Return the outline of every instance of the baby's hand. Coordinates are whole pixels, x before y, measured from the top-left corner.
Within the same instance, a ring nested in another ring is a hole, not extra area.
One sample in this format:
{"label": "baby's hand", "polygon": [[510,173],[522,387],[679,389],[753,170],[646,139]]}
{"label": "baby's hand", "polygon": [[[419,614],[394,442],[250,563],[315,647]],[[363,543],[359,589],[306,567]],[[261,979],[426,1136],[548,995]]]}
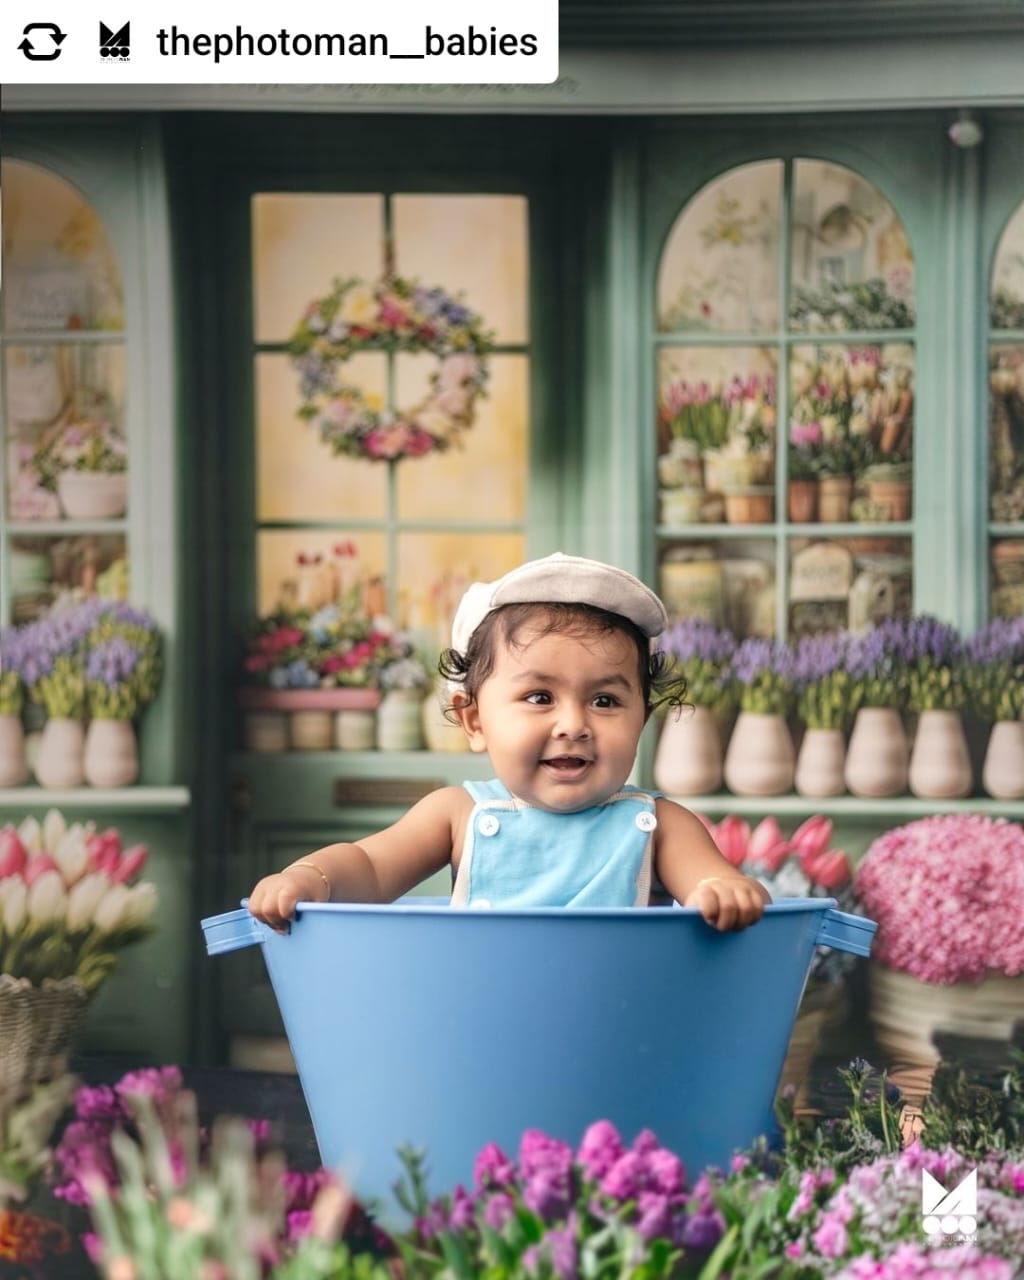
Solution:
{"label": "baby's hand", "polygon": [[706,877],[699,882],[687,897],[683,905],[687,907],[697,907],[706,921],[720,931],[741,930],[758,921],[762,916],[768,895],[758,881],[746,876]]}
{"label": "baby's hand", "polygon": [[251,914],[279,933],[287,933],[290,920],[294,919],[296,904],[301,901],[324,901],[326,886],[324,877],[313,866],[293,866],[261,879],[252,890],[248,902],[248,908]]}

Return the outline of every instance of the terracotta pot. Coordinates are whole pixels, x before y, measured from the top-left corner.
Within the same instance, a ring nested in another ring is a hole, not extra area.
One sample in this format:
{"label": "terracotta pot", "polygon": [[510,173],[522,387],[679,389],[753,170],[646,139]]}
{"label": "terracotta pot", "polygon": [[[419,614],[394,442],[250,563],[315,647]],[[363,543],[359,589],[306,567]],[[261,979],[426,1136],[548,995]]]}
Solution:
{"label": "terracotta pot", "polygon": [[51,718],[46,721],[43,728],[35,761],[35,776],[40,785],[47,788],[67,788],[80,786],[85,782],[84,759],[85,728],[79,720],[67,718]]}
{"label": "terracotta pot", "polygon": [[911,486],[904,481],[880,480],[869,480],[866,485],[866,496],[871,505],[880,509],[880,520],[895,522],[908,520],[911,512]]}
{"label": "terracotta pot", "polygon": [[818,481],[814,479],[793,479],[788,482],[787,497],[787,514],[789,522],[798,523],[815,522],[818,518]]}
{"label": "terracotta pot", "polygon": [[846,789],[844,775],[846,752],[844,735],[840,729],[807,728],[802,739],[796,762],[794,782],[795,789],[799,794],[810,797],[829,797],[843,794]]}
{"label": "terracotta pot", "polygon": [[929,710],[920,713],[909,764],[908,775],[910,790],[919,797],[933,799],[963,798],[971,793],[973,779],[970,758],[961,715],[957,710]]}
{"label": "terracotta pot", "polygon": [[135,783],[139,774],[139,760],[136,733],[131,721],[108,719],[95,719],[90,723],[85,736],[83,764],[85,779],[90,785],[100,787],[121,787]]}
{"label": "terracotta pot", "polygon": [[670,794],[685,796],[706,795],[716,792],[721,786],[723,775],[723,755],[721,735],[716,715],[709,707],[697,706],[668,710],[658,742],[653,769],[654,780],[658,788]]}
{"label": "terracotta pot", "polygon": [[774,489],[770,486],[757,486],[746,489],[739,489],[725,493],[726,517],[728,522],[735,524],[759,524],[772,522],[774,518]]}
{"label": "terracotta pot", "polygon": [[794,786],[795,752],[788,726],[783,715],[741,711],[731,734],[724,762],[724,778],[729,790],[738,795],[770,796],[786,793]]}
{"label": "terracotta pot", "polygon": [[[990,973],[981,983],[929,984],[910,974],[875,962],[869,966],[870,1014],[875,1038],[891,1063],[894,1082],[912,1097],[927,1093],[941,1054],[935,1043],[935,1034],[944,1032],[975,1040],[1004,1043],[1006,1060],[1016,1025],[1024,1020],[1024,975],[1009,977],[1001,973]],[[984,1052],[990,1068],[996,1056],[989,1048]]]}
{"label": "terracotta pot", "polygon": [[1024,798],[1024,721],[997,721],[991,729],[982,770],[982,783],[987,794],[995,798],[1010,800]]}
{"label": "terracotta pot", "polygon": [[0,787],[4,788],[17,786],[27,781],[28,773],[25,734],[20,716],[9,714],[0,714]]}
{"label": "terracotta pot", "polygon": [[848,789],[855,795],[870,798],[879,798],[898,795],[907,791],[909,744],[901,717],[895,709],[863,707],[857,713],[846,755],[845,778]]}
{"label": "terracotta pot", "polygon": [[842,523],[849,520],[853,485],[852,477],[848,475],[826,474],[819,478],[818,505],[818,518],[823,523]]}
{"label": "terracotta pot", "polygon": [[127,472],[108,473],[77,471],[64,471],[57,476],[57,493],[64,516],[69,519],[115,519],[124,515],[127,505]]}

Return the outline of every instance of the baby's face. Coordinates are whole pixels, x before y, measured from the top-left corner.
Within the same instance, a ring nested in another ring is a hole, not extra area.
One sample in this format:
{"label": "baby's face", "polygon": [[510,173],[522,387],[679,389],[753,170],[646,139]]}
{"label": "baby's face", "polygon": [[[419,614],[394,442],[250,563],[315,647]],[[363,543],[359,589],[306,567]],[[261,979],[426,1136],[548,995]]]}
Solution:
{"label": "baby's face", "polygon": [[572,812],[600,804],[622,787],[632,767],[647,713],[642,690],[636,645],[622,632],[577,637],[554,633],[524,632],[515,648],[499,642],[493,670],[478,690],[476,702],[460,713],[473,750],[488,751],[497,776],[516,797],[535,807],[555,812]]}

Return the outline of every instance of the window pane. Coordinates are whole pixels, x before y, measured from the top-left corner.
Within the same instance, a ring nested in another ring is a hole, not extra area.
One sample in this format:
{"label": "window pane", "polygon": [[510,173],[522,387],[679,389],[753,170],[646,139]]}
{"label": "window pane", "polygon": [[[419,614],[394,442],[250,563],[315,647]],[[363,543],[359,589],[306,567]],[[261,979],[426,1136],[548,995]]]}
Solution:
{"label": "window pane", "polygon": [[467,586],[474,581],[491,581],[516,567],[525,557],[525,540],[521,534],[452,533],[402,534],[398,540],[399,586],[398,623],[411,631],[424,649],[438,652],[451,644],[451,622],[460,599]]}
{"label": "window pane", "polygon": [[760,332],[776,328],[778,321],[778,234],[783,165],[779,160],[740,166],[706,185],[683,209],[672,228],[662,254],[658,285],[658,329],[663,330]]}
{"label": "window pane", "polygon": [[699,617],[729,628],[739,639],[754,635],[772,637],[775,631],[775,580],[773,543],[766,539],[743,539],[662,547],[659,564],[659,592],[672,619]]}
{"label": "window pane", "polygon": [[991,544],[990,558],[991,574],[991,615],[995,617],[1013,617],[1024,614],[1024,538],[995,540]]}
{"label": "window pane", "polygon": [[914,258],[902,221],[879,190],[849,168],[814,160],[797,160],[794,166],[792,211],[790,320],[793,328],[805,330],[867,330],[911,327],[914,323]]}
{"label": "window pane", "polygon": [[774,478],[774,444],[776,417],[776,352],[770,348],[663,347],[658,356],[658,476],[662,526],[739,520],[744,505],[739,497],[757,498],[763,508],[760,515],[742,517],[747,522],[771,521]]}
{"label": "window pane", "polygon": [[451,295],[463,294],[467,306],[482,315],[485,329],[493,331],[498,344],[516,344],[528,342],[527,243],[527,201],[524,197],[503,195],[400,195],[392,200],[397,273],[430,286],[440,286]]}
{"label": "window pane", "polygon": [[278,607],[316,609],[338,598],[339,593],[357,584],[362,605],[370,614],[387,613],[387,557],[385,536],[374,533],[350,533],[340,528],[336,531],[261,531],[257,539],[258,609],[261,616]]}
{"label": "window pane", "polygon": [[309,303],[329,292],[334,278],[359,277],[370,280],[379,277],[384,267],[383,198],[379,195],[293,194],[261,194],[252,199],[254,338],[258,343],[287,341]]}
{"label": "window pane", "polygon": [[993,346],[990,350],[989,386],[990,474],[990,513],[992,521],[1001,522],[1024,521],[1024,345]]}
{"label": "window pane", "polygon": [[59,519],[62,514],[57,495],[60,473],[75,470],[75,462],[92,451],[101,471],[108,469],[104,461],[118,455],[122,469],[127,447],[124,433],[125,411],[125,348],[101,343],[59,344],[44,346],[9,346],[5,353],[4,416],[6,443],[9,513],[14,520]]}
{"label": "window pane", "polygon": [[1011,218],[1001,237],[994,262],[992,282],[991,326],[996,329],[1024,329],[1024,203],[1022,203]]}
{"label": "window pane", "polygon": [[821,541],[793,537],[789,543],[789,638],[814,632],[846,628],[860,632],[888,616],[909,617],[912,611],[913,585],[912,545],[909,539],[856,538]]}
{"label": "window pane", "polygon": [[124,536],[118,534],[90,535],[69,537],[15,537],[11,539],[9,555],[11,614],[12,623],[21,624],[35,619],[45,612],[58,598],[72,592],[97,593],[105,598],[127,599],[129,594],[128,573]]}
{"label": "window pane", "polygon": [[[299,377],[284,354],[261,354],[256,357],[257,475],[257,515],[259,520],[362,519],[384,519],[387,511],[387,468],[384,463],[334,454],[320,438],[314,424],[297,416],[300,402]],[[344,376],[366,394],[383,404],[386,388],[386,356],[363,352],[346,363]]]}
{"label": "window pane", "polygon": [[95,211],[75,187],[36,165],[10,160],[2,164],[3,212],[3,327],[9,332],[20,331],[122,329],[124,325],[122,284],[119,267],[106,231]]}
{"label": "window pane", "polygon": [[[529,418],[527,357],[515,355],[495,355],[488,358],[489,378],[485,396],[477,401],[474,423],[448,451],[405,460],[398,465],[398,511],[400,520],[437,519],[452,521],[521,521],[525,520]],[[431,357],[399,356],[396,360],[396,396],[399,406],[411,407],[427,392],[429,376],[438,365]]]}

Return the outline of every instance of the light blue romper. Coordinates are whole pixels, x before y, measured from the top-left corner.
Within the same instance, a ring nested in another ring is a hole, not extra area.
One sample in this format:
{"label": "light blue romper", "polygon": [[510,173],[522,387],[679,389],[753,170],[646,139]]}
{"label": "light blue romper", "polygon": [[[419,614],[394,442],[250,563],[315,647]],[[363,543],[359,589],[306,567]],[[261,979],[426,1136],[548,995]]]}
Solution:
{"label": "light blue romper", "polygon": [[475,803],[468,822],[464,846],[451,899],[451,906],[490,907],[566,906],[571,907],[628,907],[649,905],[653,855],[653,832],[656,826],[655,803],[656,795],[628,785],[600,806],[573,813],[553,813],[532,807],[517,799],[497,780],[463,783]]}

